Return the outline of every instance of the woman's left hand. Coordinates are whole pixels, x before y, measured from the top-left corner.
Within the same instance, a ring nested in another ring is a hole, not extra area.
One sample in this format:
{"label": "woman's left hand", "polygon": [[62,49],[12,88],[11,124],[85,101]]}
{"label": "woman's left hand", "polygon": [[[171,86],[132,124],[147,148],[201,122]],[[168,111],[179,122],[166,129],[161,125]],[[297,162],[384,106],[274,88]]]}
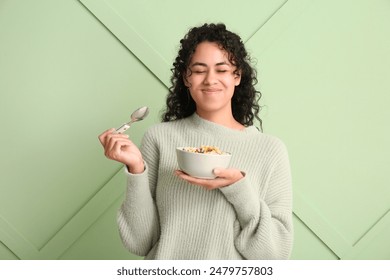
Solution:
{"label": "woman's left hand", "polygon": [[244,177],[243,173],[237,169],[224,169],[218,168],[213,171],[217,177],[214,179],[202,179],[193,177],[179,170],[175,170],[175,174],[182,179],[192,184],[197,185],[204,187],[209,190],[215,189],[228,186],[236,182]]}

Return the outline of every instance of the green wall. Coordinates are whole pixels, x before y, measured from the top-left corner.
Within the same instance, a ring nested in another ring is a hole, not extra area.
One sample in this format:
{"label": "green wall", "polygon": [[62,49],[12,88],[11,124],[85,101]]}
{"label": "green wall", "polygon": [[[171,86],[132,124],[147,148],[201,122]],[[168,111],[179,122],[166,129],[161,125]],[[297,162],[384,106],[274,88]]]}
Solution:
{"label": "green wall", "polygon": [[141,123],[134,124],[130,131],[131,138],[138,144],[147,127],[158,121],[169,83],[170,66],[176,52],[178,41],[191,26],[207,21],[222,21],[241,35],[253,57],[258,60],[259,88],[264,96],[262,101],[265,132],[282,138],[289,150],[293,173],[295,242],[292,259],[390,259],[390,195],[388,170],[390,166],[389,130],[390,54],[390,3],[384,0],[334,1],[316,0],[245,1],[239,5],[235,2],[199,0],[190,10],[179,1],[70,0],[4,1],[0,3],[0,119],[1,125],[0,150],[0,259],[138,259],[123,248],[116,229],[115,216],[123,195],[125,179],[120,165],[104,158],[97,136],[106,128],[118,126],[126,120],[133,109],[146,104],[151,108],[151,115]]}

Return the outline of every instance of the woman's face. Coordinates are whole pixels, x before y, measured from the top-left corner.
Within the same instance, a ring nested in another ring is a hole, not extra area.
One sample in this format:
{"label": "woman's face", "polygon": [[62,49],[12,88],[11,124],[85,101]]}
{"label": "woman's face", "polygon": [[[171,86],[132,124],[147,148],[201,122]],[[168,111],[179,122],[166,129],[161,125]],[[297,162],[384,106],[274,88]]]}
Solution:
{"label": "woman's face", "polygon": [[197,46],[190,62],[186,77],[184,77],[185,84],[189,89],[190,93],[196,104],[196,110],[199,115],[214,113],[231,113],[231,101],[235,88],[240,82],[240,76],[234,73],[236,67],[229,62],[228,53],[219,47],[218,44],[210,42],[202,42]]}

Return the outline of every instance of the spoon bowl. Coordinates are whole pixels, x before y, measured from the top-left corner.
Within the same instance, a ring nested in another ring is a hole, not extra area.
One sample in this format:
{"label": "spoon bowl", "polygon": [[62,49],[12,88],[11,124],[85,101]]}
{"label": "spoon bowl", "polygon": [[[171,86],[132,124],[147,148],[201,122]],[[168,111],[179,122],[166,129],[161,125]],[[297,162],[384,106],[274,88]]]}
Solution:
{"label": "spoon bowl", "polygon": [[132,119],[128,122],[124,124],[117,129],[116,129],[115,133],[123,133],[128,129],[129,129],[132,123],[135,122],[140,121],[146,118],[149,113],[149,108],[145,106],[139,108],[132,113],[130,119]]}

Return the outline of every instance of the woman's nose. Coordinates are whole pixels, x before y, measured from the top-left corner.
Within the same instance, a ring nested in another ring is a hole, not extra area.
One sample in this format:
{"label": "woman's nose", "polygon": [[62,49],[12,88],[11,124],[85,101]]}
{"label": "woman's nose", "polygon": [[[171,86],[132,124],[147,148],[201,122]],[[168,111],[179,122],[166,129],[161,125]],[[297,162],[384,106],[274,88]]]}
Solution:
{"label": "woman's nose", "polygon": [[207,71],[207,72],[204,79],[204,84],[208,85],[215,84],[216,82],[216,76],[214,72],[212,71]]}

